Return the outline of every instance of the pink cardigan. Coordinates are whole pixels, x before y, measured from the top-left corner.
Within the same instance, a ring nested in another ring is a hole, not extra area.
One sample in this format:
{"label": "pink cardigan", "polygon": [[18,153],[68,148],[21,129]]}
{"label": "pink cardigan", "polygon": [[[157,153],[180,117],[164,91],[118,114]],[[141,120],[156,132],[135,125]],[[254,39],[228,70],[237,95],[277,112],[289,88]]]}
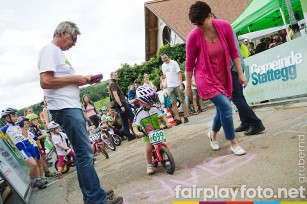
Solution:
{"label": "pink cardigan", "polygon": [[203,98],[207,100],[210,93],[218,91],[219,92],[226,95],[228,98],[232,98],[232,79],[230,67],[230,58],[233,60],[239,56],[239,54],[236,46],[235,39],[231,25],[227,21],[214,19],[212,21],[225,52],[225,59],[227,67],[225,67],[225,73],[227,73],[226,80],[227,78],[227,86],[223,87],[221,83],[217,80],[213,74],[212,68],[211,66],[204,35],[201,29],[197,27],[190,32],[187,39],[186,46],[186,72],[193,72],[194,70],[194,75],[197,88],[199,95]]}

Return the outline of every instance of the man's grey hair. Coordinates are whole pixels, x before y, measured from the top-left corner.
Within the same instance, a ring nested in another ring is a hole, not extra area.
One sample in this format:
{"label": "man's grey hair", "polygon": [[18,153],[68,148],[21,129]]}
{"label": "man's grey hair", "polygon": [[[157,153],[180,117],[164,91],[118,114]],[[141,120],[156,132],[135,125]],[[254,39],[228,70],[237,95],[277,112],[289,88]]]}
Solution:
{"label": "man's grey hair", "polygon": [[77,23],[74,23],[70,21],[63,21],[65,22],[61,22],[57,27],[54,32],[53,38],[60,37],[62,32],[65,32],[71,36],[75,32],[77,32],[78,36],[79,35],[82,33],[79,30],[79,29],[76,24]]}

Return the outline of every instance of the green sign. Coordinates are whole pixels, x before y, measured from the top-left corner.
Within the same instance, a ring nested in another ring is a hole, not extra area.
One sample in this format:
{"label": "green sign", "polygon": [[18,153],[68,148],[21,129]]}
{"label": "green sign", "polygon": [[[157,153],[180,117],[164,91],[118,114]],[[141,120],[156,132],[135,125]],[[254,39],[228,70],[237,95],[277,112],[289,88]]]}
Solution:
{"label": "green sign", "polygon": [[248,58],[244,60],[245,64],[249,67],[246,73],[248,80],[248,85],[244,91],[245,96],[248,103],[257,103],[262,101],[306,94],[307,94],[307,35],[305,35],[296,39],[270,49]]}

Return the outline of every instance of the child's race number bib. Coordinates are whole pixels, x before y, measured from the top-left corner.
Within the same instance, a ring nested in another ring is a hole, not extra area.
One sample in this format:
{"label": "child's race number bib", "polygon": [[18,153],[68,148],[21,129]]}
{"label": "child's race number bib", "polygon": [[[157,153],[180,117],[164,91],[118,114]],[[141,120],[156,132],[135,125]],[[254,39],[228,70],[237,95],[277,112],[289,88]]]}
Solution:
{"label": "child's race number bib", "polygon": [[96,140],[100,138],[100,134],[96,133],[89,135],[89,138],[92,143],[95,139]]}
{"label": "child's race number bib", "polygon": [[163,142],[167,140],[166,139],[164,134],[162,130],[156,130],[154,131],[153,131],[148,134],[150,141],[151,144],[158,144]]}

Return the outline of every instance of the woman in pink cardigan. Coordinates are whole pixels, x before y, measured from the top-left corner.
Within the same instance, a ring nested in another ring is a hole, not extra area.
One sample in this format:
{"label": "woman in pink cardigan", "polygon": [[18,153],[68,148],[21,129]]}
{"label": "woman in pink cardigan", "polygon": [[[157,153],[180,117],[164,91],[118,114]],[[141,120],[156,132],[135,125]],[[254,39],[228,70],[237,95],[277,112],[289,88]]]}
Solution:
{"label": "woman in pink cardigan", "polygon": [[217,150],[220,148],[216,139],[217,133],[222,126],[223,128],[226,139],[230,141],[231,145],[231,150],[234,154],[239,155],[245,154],[245,150],[239,146],[237,139],[235,138],[235,134],[232,113],[232,109],[230,100],[232,96],[232,78],[230,68],[230,57],[238,70],[238,77],[243,87],[247,86],[246,78],[242,70],[238,51],[236,47],[235,40],[232,28],[228,22],[221,20],[213,19],[210,6],[204,2],[198,1],[190,7],[189,16],[190,21],[196,26],[194,30],[191,31],[187,39],[186,48],[186,95],[190,97],[192,93],[191,86],[191,80],[193,71],[199,95],[205,99],[210,99],[216,107],[216,114],[212,126],[212,130],[208,132],[208,136],[212,149]]}

